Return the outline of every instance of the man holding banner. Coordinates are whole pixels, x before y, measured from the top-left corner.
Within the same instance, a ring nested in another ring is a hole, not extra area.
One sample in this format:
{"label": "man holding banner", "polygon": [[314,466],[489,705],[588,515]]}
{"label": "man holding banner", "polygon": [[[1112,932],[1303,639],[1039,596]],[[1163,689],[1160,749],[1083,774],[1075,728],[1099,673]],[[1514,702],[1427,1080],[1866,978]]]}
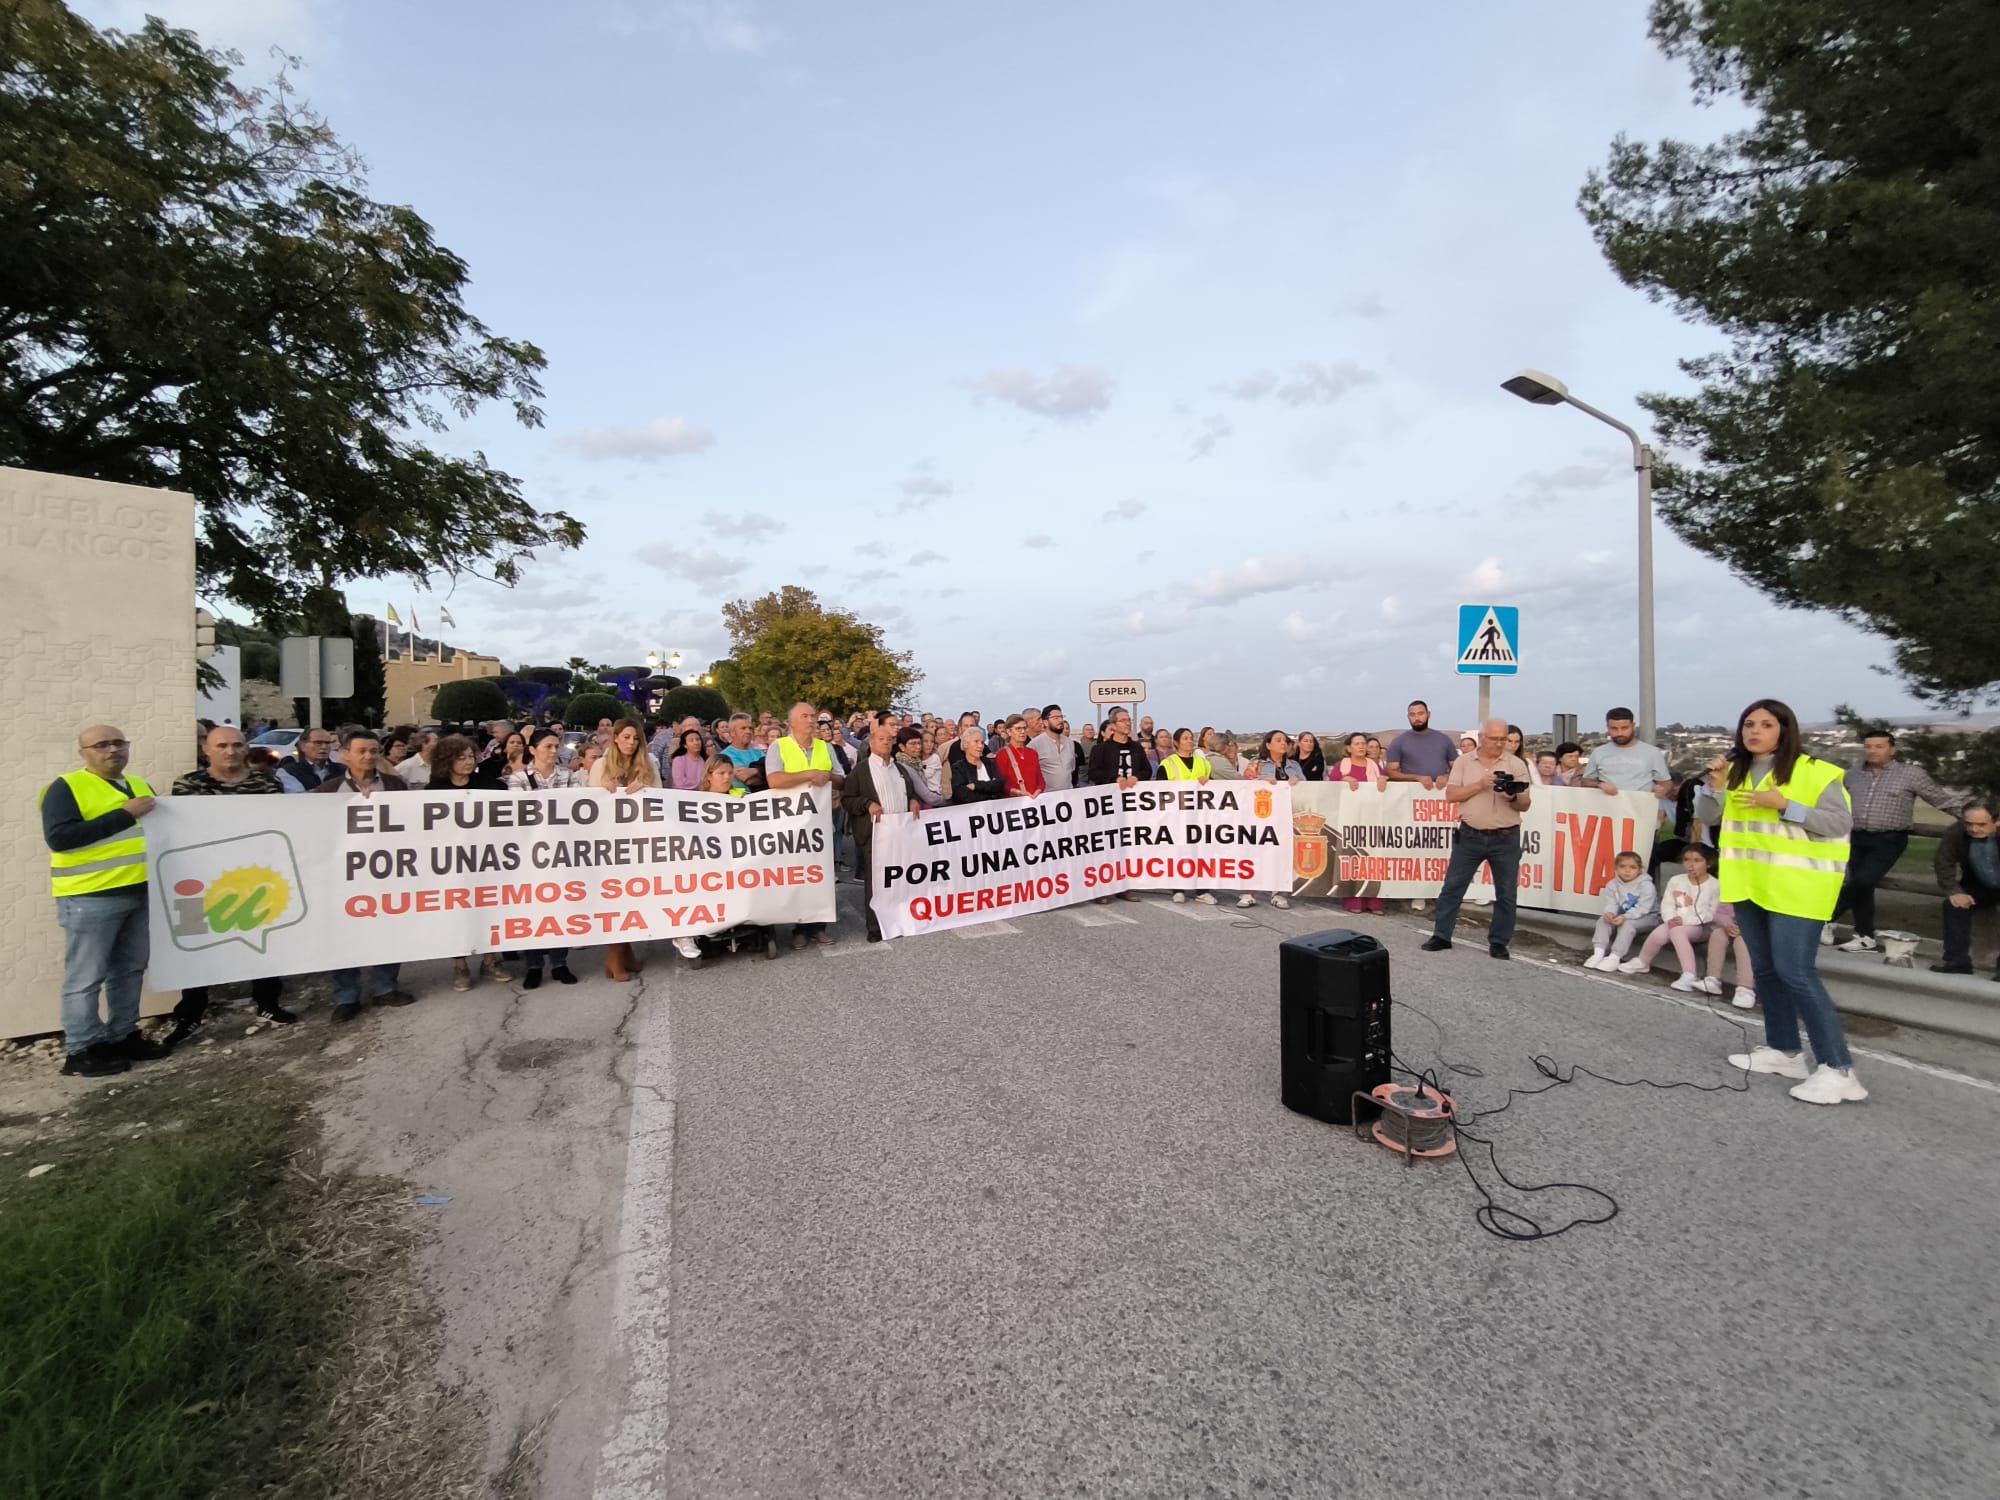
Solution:
{"label": "man holding banner", "polygon": [[840,804],[856,847],[858,864],[863,876],[866,942],[881,942],[883,935],[872,904],[875,886],[872,846],[875,827],[886,813],[920,815],[925,804],[915,775],[895,757],[896,730],[889,715],[875,721],[863,761],[846,779]]}
{"label": "man holding banner", "polygon": [[1504,750],[1509,728],[1503,719],[1493,718],[1482,723],[1475,753],[1454,760],[1444,787],[1446,797],[1459,806],[1459,819],[1443,889],[1439,893],[1433,934],[1421,947],[1428,952],[1450,950],[1457,916],[1467,891],[1482,864],[1488,865],[1497,894],[1489,934],[1489,954],[1496,959],[1511,959],[1510,944],[1515,925],[1521,855],[1521,814],[1531,803],[1530,773],[1525,763]]}

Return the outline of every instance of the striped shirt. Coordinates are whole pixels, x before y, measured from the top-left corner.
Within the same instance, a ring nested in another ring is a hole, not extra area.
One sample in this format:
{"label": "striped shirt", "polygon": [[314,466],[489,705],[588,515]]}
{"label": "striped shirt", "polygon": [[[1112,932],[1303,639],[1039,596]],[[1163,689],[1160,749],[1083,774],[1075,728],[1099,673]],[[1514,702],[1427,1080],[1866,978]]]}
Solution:
{"label": "striped shirt", "polygon": [[172,785],[172,795],[176,797],[206,795],[281,795],[283,790],[274,774],[261,770],[251,770],[240,780],[232,782],[215,777],[208,769],[202,768],[181,776]]}
{"label": "striped shirt", "polygon": [[1957,813],[1968,799],[1966,794],[1946,791],[1920,766],[1894,759],[1878,770],[1862,765],[1846,773],[1846,783],[1852,803],[1853,827],[1858,831],[1885,833],[1909,832],[1912,826],[1914,801],[1919,798],[1941,811]]}

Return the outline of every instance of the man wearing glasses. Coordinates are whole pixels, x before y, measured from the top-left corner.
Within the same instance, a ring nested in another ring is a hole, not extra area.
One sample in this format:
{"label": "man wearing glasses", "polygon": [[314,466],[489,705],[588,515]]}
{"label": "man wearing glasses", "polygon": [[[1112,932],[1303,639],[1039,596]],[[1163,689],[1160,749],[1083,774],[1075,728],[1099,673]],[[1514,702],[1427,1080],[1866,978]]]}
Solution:
{"label": "man wearing glasses", "polygon": [[142,981],[149,953],[145,840],[138,822],[156,806],[149,784],[126,771],[131,745],[118,728],[100,724],[84,729],[78,738],[84,768],[60,776],[41,793],[44,839],[51,852],[51,884],[65,941],[61,1013],[66,1053],[61,1072],[67,1076],[101,1076],[125,1072],[132,1062],[162,1057],[169,1049],[147,1041],[137,1030]]}
{"label": "man wearing glasses", "polygon": [[276,775],[282,790],[287,793],[315,792],[323,783],[339,778],[341,768],[330,763],[330,755],[335,739],[331,731],[319,728],[307,729],[298,742],[297,753],[280,761]]}

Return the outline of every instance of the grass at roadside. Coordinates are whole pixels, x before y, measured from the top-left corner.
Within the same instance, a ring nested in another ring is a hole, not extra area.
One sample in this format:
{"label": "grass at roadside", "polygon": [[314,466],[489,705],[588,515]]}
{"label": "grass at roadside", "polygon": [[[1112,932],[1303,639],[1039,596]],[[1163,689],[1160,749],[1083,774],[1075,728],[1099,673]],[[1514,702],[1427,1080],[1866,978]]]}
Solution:
{"label": "grass at roadside", "polygon": [[[403,1188],[320,1176],[311,1168],[312,1128],[301,1084],[274,1073],[249,1081],[198,1076],[146,1090],[144,1129],[128,1113],[136,1102],[100,1094],[81,1104],[60,1142],[11,1156],[0,1171],[0,1280],[8,1306],[0,1321],[0,1494],[15,1500],[143,1496],[149,1499],[459,1493],[460,1429],[448,1395],[424,1390],[426,1317],[415,1284],[400,1274],[410,1240]],[[25,1176],[38,1161],[55,1165],[39,1179]]]}

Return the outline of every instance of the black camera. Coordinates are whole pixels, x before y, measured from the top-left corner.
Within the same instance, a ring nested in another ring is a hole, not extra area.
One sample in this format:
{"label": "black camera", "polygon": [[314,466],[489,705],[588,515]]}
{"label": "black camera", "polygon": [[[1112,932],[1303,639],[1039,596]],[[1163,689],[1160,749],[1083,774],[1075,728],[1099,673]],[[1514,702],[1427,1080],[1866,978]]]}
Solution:
{"label": "black camera", "polygon": [[1520,780],[1505,772],[1494,772],[1493,777],[1493,790],[1495,794],[1507,798],[1512,798],[1528,792],[1531,788],[1531,783]]}

